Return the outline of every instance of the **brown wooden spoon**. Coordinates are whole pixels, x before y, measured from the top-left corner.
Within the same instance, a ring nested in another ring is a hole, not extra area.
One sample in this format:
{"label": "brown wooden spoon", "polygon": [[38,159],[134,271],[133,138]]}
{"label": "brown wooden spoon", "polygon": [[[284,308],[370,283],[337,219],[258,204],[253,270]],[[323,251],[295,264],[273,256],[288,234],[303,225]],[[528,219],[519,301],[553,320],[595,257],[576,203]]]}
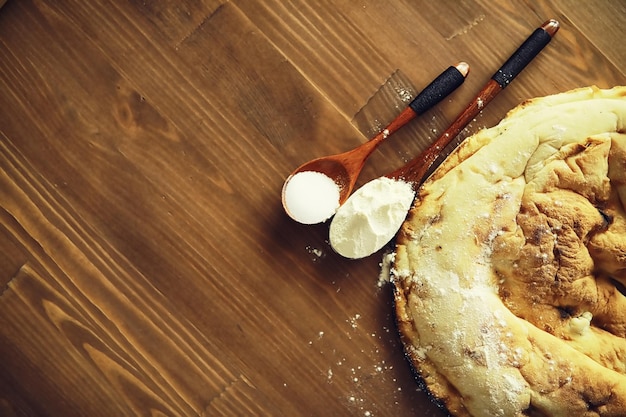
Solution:
{"label": "brown wooden spoon", "polygon": [[317,158],[298,167],[285,181],[282,192],[282,199],[283,205],[288,214],[292,215],[285,200],[285,191],[289,182],[296,174],[310,171],[324,174],[335,182],[339,190],[339,204],[343,203],[348,197],[352,191],[366,160],[379,145],[388,137],[417,116],[422,114],[438,103],[462,84],[469,71],[469,65],[463,61],[455,66],[451,66],[442,73],[412,100],[409,104],[389,125],[370,140],[351,150],[343,153]]}

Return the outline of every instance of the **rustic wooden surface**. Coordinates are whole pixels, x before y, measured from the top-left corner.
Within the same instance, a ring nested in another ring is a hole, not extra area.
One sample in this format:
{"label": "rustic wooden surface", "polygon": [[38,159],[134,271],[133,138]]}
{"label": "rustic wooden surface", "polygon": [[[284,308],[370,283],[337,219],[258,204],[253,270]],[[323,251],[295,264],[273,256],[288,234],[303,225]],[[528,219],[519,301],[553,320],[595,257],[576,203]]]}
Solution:
{"label": "rustic wooden surface", "polygon": [[[126,2],[9,0],[0,13],[0,416],[250,415],[373,416],[443,416],[414,382],[395,333],[389,286],[378,283],[380,253],[360,261],[347,261],[334,254],[327,243],[327,225],[305,226],[294,223],[283,213],[279,197],[283,181],[293,168],[314,157],[346,150],[366,140],[362,110],[389,78],[399,74],[419,89],[446,67],[464,59],[473,67],[465,84],[442,104],[388,140],[368,163],[359,184],[398,167],[447,125],[508,56],[540,23],[555,17],[563,26],[551,44],[461,135],[495,124],[511,107],[528,98],[593,84],[603,87],[626,83],[626,3],[619,1],[369,1],[135,0]],[[372,127],[381,122],[368,115]]]}

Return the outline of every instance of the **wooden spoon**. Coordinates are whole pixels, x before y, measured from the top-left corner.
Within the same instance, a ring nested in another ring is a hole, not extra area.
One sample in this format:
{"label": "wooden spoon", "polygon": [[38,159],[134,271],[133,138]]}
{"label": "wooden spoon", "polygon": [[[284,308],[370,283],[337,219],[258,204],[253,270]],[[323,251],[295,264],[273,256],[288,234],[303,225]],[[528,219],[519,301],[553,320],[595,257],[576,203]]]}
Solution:
{"label": "wooden spoon", "polygon": [[317,158],[298,167],[287,179],[284,184],[282,194],[282,200],[285,210],[289,213],[285,200],[285,190],[292,177],[298,173],[312,171],[324,174],[335,182],[339,189],[339,204],[343,203],[349,196],[363,167],[366,160],[377,147],[388,137],[406,124],[415,117],[424,113],[439,102],[462,84],[469,71],[469,64],[462,62],[455,66],[451,66],[442,73],[432,82],[384,129],[369,141],[349,151],[334,155]]}
{"label": "wooden spoon", "polygon": [[[355,259],[367,256],[380,249],[393,238],[403,223],[412,201],[427,172],[441,152],[482,109],[519,74],[550,41],[559,28],[559,22],[550,19],[532,33],[485,85],[445,132],[422,153],[399,169],[383,177],[373,180],[366,184],[354,194],[337,211],[330,225],[329,236],[331,245],[336,252],[346,257]],[[395,189],[398,183],[409,183],[408,197],[401,200],[410,203],[405,206],[389,200],[390,189]],[[366,200],[368,204],[363,204],[360,200]],[[369,190],[376,190],[374,196]]]}

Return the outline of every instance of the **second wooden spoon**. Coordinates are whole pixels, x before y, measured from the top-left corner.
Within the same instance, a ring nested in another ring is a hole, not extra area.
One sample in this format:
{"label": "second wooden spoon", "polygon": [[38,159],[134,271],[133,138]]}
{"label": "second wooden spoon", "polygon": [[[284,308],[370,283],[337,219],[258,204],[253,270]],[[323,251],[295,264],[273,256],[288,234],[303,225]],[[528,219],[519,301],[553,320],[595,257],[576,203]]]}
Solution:
{"label": "second wooden spoon", "polygon": [[550,41],[560,27],[556,20],[548,20],[540,27],[536,29],[491,78],[445,132],[423,152],[401,168],[385,176],[371,181],[359,189],[337,212],[330,225],[329,232],[329,240],[334,250],[343,256],[355,259],[368,256],[380,249],[391,240],[401,226],[412,203],[416,192],[429,169],[442,151],[481,110],[519,74]]}

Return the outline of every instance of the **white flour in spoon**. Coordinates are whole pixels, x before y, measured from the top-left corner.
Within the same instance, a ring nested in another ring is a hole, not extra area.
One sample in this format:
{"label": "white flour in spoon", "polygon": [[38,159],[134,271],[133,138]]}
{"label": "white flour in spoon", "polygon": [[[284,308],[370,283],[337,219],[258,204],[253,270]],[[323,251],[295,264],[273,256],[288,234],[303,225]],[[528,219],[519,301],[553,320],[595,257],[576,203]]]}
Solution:
{"label": "white flour in spoon", "polygon": [[339,186],[333,180],[333,179],[322,173],[313,171],[304,171],[295,174],[289,179],[285,185],[283,192],[283,199],[287,213],[292,219],[304,224],[314,224],[323,222],[332,216],[337,210],[339,206],[340,192]]}
{"label": "white flour in spoon", "polygon": [[381,177],[367,183],[356,191],[337,211],[330,225],[329,236],[331,245],[336,252],[345,257],[355,259],[366,257],[380,249],[392,239],[404,221],[413,201],[415,194],[410,183],[385,177]]}

